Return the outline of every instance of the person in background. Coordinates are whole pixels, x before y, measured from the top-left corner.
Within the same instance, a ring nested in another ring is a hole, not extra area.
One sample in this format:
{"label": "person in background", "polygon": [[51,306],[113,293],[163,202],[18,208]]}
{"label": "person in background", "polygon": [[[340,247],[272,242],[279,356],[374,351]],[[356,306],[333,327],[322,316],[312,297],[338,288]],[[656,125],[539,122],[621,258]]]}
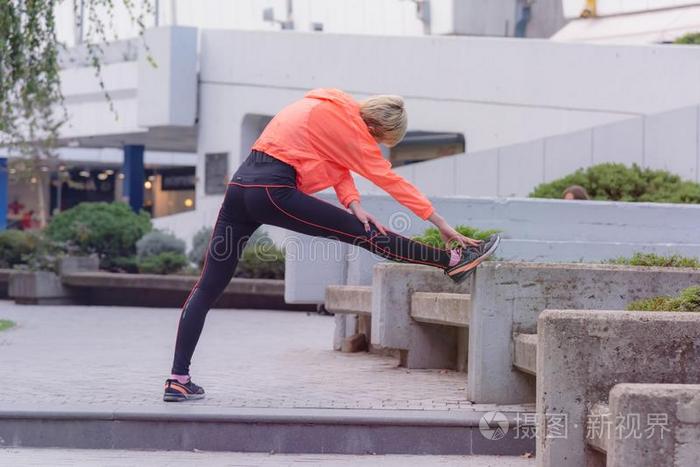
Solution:
{"label": "person in background", "polygon": [[562,198],[566,200],[590,200],[590,197],[587,192],[586,189],[581,186],[577,185],[571,185],[564,190]]}

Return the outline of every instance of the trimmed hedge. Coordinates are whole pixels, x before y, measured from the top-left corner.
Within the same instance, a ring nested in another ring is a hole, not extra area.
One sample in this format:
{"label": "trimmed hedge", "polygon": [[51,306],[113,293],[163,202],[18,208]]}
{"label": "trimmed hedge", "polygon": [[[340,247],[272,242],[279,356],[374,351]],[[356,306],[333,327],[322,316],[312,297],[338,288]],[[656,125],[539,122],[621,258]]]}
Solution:
{"label": "trimmed hedge", "polygon": [[630,258],[625,258],[623,257],[610,260],[609,263],[622,265],[641,266],[664,267],[700,268],[700,261],[696,258],[683,257],[679,255],[666,256],[662,256],[651,253],[636,253]]}
{"label": "trimmed hedge", "polygon": [[[447,248],[441,237],[438,229],[434,227],[431,227],[426,229],[422,235],[413,237],[413,240],[438,248]],[[459,233],[467,237],[479,240],[487,240],[492,235],[500,232],[497,230],[480,230],[473,227],[461,225],[457,225],[455,228]]]}
{"label": "trimmed hedge", "polygon": [[700,204],[700,184],[683,180],[678,176],[667,171],[642,168],[635,164],[630,167],[617,163],[605,163],[578,170],[560,179],[538,185],[529,196],[535,198],[561,198],[565,189],[572,185],[579,185],[585,188],[592,199],[601,200],[638,202],[658,202]]}
{"label": "trimmed hedge", "polygon": [[132,256],[136,254],[136,243],[141,237],[152,229],[150,217],[143,211],[136,215],[127,204],[115,202],[111,203],[102,202],[92,203],[85,202],[60,213],[53,217],[45,231],[48,238],[54,241],[63,242],[75,248],[79,254],[98,254],[103,268],[111,269],[115,258]]}
{"label": "trimmed hedge", "polygon": [[700,312],[700,286],[693,286],[684,290],[676,297],[672,297],[662,296],[639,300],[633,302],[628,305],[627,310],[632,311],[656,311],[679,312]]}
{"label": "trimmed hedge", "polygon": [[149,256],[138,261],[138,268],[139,272],[149,274],[173,274],[182,270],[188,263],[187,257],[181,253],[170,251],[166,251],[155,255]]}
{"label": "trimmed hedge", "polygon": [[696,45],[700,45],[700,32],[693,33],[688,33],[680,37],[674,41],[675,44]]}

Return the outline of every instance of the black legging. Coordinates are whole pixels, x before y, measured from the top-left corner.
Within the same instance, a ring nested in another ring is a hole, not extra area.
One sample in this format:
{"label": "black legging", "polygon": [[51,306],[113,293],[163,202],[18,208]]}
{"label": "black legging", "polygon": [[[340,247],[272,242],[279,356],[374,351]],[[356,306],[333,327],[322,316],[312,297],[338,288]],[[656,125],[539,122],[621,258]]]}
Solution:
{"label": "black legging", "polygon": [[179,323],[172,372],[179,375],[188,375],[190,361],[202,330],[206,314],[231,280],[240,256],[247,241],[256,229],[264,224],[277,226],[308,235],[334,239],[359,246],[390,260],[429,265],[445,269],[450,261],[450,251],[434,248],[388,231],[384,236],[372,225],[369,231],[365,231],[364,225],[351,213],[296,189],[296,173],[292,167],[265,154],[254,151],[236,173],[226,192],[208,247],[201,275],[184,304]]}

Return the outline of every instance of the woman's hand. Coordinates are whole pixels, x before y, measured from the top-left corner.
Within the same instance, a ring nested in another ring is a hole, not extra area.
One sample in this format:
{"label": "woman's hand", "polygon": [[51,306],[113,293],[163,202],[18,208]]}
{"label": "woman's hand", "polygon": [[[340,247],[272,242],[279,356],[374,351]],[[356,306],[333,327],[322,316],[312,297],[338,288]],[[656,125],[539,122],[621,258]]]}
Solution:
{"label": "woman's hand", "polygon": [[458,244],[463,248],[468,246],[475,247],[479,246],[482,242],[482,241],[470,238],[463,235],[458,232],[452,227],[438,214],[435,212],[427,219],[437,227],[443,240],[449,249],[451,244]]}
{"label": "woman's hand", "polygon": [[374,224],[379,231],[384,235],[386,235],[386,231],[384,227],[375,217],[364,210],[358,201],[353,201],[349,206],[349,208],[352,212],[364,226],[366,232],[370,230],[370,223]]}

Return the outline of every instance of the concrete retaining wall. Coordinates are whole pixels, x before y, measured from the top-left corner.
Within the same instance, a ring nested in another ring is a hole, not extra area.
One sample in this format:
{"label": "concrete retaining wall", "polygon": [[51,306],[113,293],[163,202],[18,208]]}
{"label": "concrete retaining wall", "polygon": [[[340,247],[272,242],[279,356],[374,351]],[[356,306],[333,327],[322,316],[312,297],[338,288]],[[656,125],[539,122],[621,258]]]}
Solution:
{"label": "concrete retaining wall", "polygon": [[629,466],[654,467],[666,465],[689,466],[700,466],[700,385],[670,384],[618,384],[610,392],[610,410],[609,421],[611,425],[607,455],[607,467],[625,467]]}
{"label": "concrete retaining wall", "polygon": [[[607,401],[611,388],[618,383],[700,383],[700,313],[601,311],[547,310],[540,315],[538,324],[537,389],[538,438],[537,461],[539,467],[580,466],[605,466],[603,457],[586,445],[586,417],[593,404]],[[697,422],[698,412],[693,412],[694,404],[680,412]],[[672,462],[667,457],[664,462],[647,465],[696,465]],[[626,463],[622,465],[640,465],[636,463]]]}
{"label": "concrete retaining wall", "polygon": [[499,403],[532,402],[535,398],[535,388],[531,377],[513,368],[513,338],[516,333],[536,333],[538,315],[547,308],[592,310],[599,309],[623,309],[633,300],[660,295],[673,295],[690,286],[700,284],[700,270],[675,268],[654,268],[583,264],[549,264],[485,262],[476,270],[472,295],[472,310],[469,328],[468,393],[469,399],[479,403]]}
{"label": "concrete retaining wall", "polygon": [[[700,230],[700,206],[647,203],[635,203],[497,198],[437,197],[432,199],[437,210],[452,224],[462,224],[502,230],[504,238],[496,255],[500,258],[511,261],[561,262],[599,261],[621,256],[629,256],[639,251],[700,257],[700,242],[696,233]],[[285,298],[289,303],[322,303],[326,285],[337,284],[368,285],[371,281],[372,266],[378,261],[376,257],[356,247],[348,247],[347,257],[338,251],[339,246],[298,234],[290,234],[285,243],[292,246],[293,255],[287,255]],[[363,206],[375,215],[391,229],[406,236],[418,235],[431,225],[418,219],[388,196],[375,195],[363,197]],[[335,196],[322,193],[321,198],[334,202]]]}

